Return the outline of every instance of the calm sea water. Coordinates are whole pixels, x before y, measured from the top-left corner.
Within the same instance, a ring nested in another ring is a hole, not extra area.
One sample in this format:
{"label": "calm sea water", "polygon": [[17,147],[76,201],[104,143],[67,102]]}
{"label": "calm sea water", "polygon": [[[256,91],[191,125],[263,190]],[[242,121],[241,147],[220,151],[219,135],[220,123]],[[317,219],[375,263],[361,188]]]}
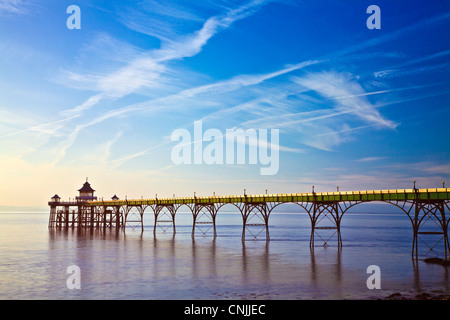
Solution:
{"label": "calm sea water", "polygon": [[[449,269],[439,265],[427,264],[421,258],[428,248],[421,244],[419,261],[411,260],[412,229],[407,216],[399,214],[365,214],[349,213],[344,216],[341,227],[343,246],[339,251],[334,236],[325,247],[317,236],[314,251],[309,249],[310,223],[307,214],[293,214],[273,213],[270,218],[270,241],[256,240],[241,242],[242,222],[239,214],[217,214],[217,238],[212,237],[212,233],[191,239],[192,219],[190,214],[177,213],[175,237],[169,230],[165,235],[159,228],[155,238],[153,231],[153,216],[145,216],[145,232],[127,227],[126,232],[106,231],[81,232],[77,230],[61,231],[47,230],[48,213],[1,213],[0,218],[0,299],[373,299],[384,298],[395,292],[413,296],[424,291],[437,294],[450,294]],[[67,289],[67,268],[72,265],[79,265],[81,273],[81,290]],[[366,283],[368,277],[367,268],[370,264],[379,266],[381,273],[381,289],[368,290]],[[321,236],[325,239],[332,234],[323,231]],[[442,241],[436,248],[443,248]]]}

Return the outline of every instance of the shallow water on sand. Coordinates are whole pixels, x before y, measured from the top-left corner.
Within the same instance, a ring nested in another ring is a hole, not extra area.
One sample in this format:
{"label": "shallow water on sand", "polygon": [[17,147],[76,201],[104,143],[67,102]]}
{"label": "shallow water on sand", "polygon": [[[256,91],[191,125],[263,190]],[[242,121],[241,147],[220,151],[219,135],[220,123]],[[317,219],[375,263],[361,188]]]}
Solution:
{"label": "shallow water on sand", "polygon": [[[239,214],[218,214],[217,219],[217,237],[213,237],[210,229],[204,237],[198,229],[197,236],[192,240],[192,215],[185,213],[177,214],[175,236],[169,228],[165,234],[160,229],[154,236],[152,217],[145,217],[145,230],[127,228],[125,232],[112,230],[47,230],[48,213],[1,213],[0,218],[0,299],[373,299],[384,298],[397,291],[405,295],[414,295],[425,291],[436,294],[450,294],[449,268],[411,259],[412,227],[407,217],[400,214],[367,214],[349,213],[343,218],[341,228],[343,247],[339,251],[334,235],[325,247],[321,244],[334,232],[317,236],[314,251],[309,248],[310,224],[307,214],[295,214],[273,213],[270,218],[270,241],[265,241],[264,236],[255,240],[241,241],[242,220]],[[67,289],[67,268],[72,265],[79,265],[81,290]],[[381,289],[368,289],[366,281],[370,275],[367,271],[369,265],[378,265],[381,273]],[[422,246],[419,250],[424,254],[428,247]]]}

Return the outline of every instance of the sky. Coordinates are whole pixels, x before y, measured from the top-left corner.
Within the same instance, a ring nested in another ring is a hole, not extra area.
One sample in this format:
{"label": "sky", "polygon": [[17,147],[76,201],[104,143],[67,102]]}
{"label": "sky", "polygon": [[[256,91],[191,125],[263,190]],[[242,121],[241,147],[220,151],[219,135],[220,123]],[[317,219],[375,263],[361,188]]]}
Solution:
{"label": "sky", "polygon": [[[450,2],[403,0],[302,1],[298,0],[98,1],[0,0],[0,206],[44,206],[55,193],[65,200],[75,197],[87,177],[100,198],[109,199],[115,194],[122,199],[186,196],[228,195],[241,194],[286,193],[310,192],[314,184],[315,191],[360,190],[411,188],[415,179],[419,188],[432,188],[450,185],[449,122],[450,114]],[[196,151],[223,151],[226,158],[227,130],[254,130],[258,135],[256,140],[236,141],[235,148],[247,147],[248,156],[243,163],[216,162],[196,164],[193,158]],[[261,168],[268,166],[259,152],[256,161],[250,161],[250,148],[264,146],[264,132],[268,133],[267,155],[278,155],[272,174],[261,174]],[[176,146],[192,150],[191,163],[173,161]],[[191,140],[173,140],[174,132],[190,133]],[[195,123],[201,123],[200,140],[196,140]],[[380,10],[377,17],[367,8],[376,4]],[[380,28],[368,28],[368,21],[378,21]],[[66,9],[72,5],[78,6],[80,14]],[[69,28],[70,22],[79,22],[79,28]],[[214,133],[209,140],[205,132]],[[279,140],[271,140],[276,132]]]}

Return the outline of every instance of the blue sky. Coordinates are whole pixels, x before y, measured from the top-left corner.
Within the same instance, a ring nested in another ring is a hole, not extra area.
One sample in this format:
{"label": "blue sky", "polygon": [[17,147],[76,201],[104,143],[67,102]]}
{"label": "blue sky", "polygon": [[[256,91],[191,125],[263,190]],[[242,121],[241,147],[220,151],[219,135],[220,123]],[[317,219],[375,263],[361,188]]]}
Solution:
{"label": "blue sky", "polygon": [[[0,0],[0,174],[3,182],[0,188],[0,205],[41,205],[57,192],[64,200],[74,196],[87,176],[100,197],[110,198],[113,194],[130,198],[180,195],[240,194],[244,189],[253,194],[309,192],[314,184],[317,191],[372,189],[409,188],[415,178],[419,187],[437,187],[450,177],[448,122],[450,118],[450,3],[446,1],[307,1],[274,0],[234,1],[45,1]],[[222,132],[230,128],[279,130],[279,169],[276,175],[262,176],[259,165],[174,165],[170,153],[176,144],[170,138],[175,129],[186,129],[193,133],[194,121],[202,120],[204,130],[216,129]],[[366,8],[373,3],[381,8],[381,29],[368,30]],[[81,30],[69,30],[66,25],[69,5],[79,5],[81,12]]]}

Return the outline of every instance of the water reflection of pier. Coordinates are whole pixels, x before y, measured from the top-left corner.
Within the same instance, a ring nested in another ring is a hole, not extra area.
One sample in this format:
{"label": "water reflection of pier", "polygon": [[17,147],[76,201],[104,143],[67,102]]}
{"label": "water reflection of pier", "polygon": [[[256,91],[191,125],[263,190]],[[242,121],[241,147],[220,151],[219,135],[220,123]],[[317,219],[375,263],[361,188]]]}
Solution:
{"label": "water reflection of pier", "polygon": [[[108,279],[108,286],[111,280],[125,283],[142,282],[142,286],[153,286],[153,291],[158,292],[165,298],[170,298],[179,290],[187,290],[190,286],[199,296],[193,296],[188,298],[210,298],[279,299],[287,298],[310,299],[351,299],[363,298],[354,290],[359,287],[362,293],[369,297],[385,298],[390,290],[395,290],[399,282],[395,282],[383,273],[387,271],[382,268],[382,287],[386,291],[370,291],[365,287],[367,276],[365,265],[359,269],[353,264],[351,268],[342,266],[352,264],[348,255],[345,259],[341,250],[321,249],[293,252],[292,255],[301,255],[302,259],[294,259],[284,256],[269,242],[246,242],[234,241],[235,246],[231,247],[218,242],[215,237],[193,239],[172,234],[160,237],[145,233],[128,235],[111,229],[56,230],[51,229],[49,246],[66,242],[68,248],[73,246],[73,240],[81,250],[74,251],[76,255],[73,261],[79,264],[83,272],[84,279],[90,279],[105,270],[115,279]],[[415,294],[428,289],[429,272],[422,273],[428,267],[423,261],[412,259],[411,276],[404,277],[407,283],[400,283],[402,288],[410,288]],[[433,274],[437,282],[448,283],[449,278],[447,267]],[[97,280],[97,285],[101,287],[102,283]]]}

